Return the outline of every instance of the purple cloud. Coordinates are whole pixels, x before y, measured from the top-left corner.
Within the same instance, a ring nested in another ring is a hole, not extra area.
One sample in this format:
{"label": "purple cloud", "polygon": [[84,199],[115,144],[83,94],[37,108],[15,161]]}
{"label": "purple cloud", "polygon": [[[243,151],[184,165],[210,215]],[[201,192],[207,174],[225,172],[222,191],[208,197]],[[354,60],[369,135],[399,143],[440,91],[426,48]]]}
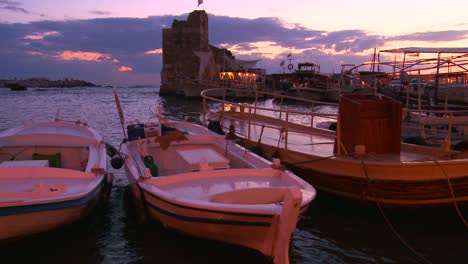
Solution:
{"label": "purple cloud", "polygon": [[21,7],[19,7],[23,5],[23,3],[15,1],[1,0],[0,1],[0,9],[3,9],[15,12],[20,12],[22,13],[29,14],[31,13],[27,10]]}
{"label": "purple cloud", "polygon": [[103,16],[107,16],[111,14],[111,12],[98,10],[94,10],[92,11],[91,12],[91,13],[96,15]]}
{"label": "purple cloud", "polygon": [[468,36],[468,30],[448,30],[444,31],[421,32],[412,33],[388,38],[387,40],[400,40],[421,41],[426,41],[430,42],[439,41],[452,41],[466,39]]}

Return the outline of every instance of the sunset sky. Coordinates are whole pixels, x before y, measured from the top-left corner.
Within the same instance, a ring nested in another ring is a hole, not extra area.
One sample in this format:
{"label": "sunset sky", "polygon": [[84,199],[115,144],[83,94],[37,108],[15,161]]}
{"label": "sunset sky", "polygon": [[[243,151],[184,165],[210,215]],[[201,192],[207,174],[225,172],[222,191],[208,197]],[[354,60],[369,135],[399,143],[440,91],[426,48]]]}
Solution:
{"label": "sunset sky", "polygon": [[0,79],[43,77],[54,79],[70,78],[81,79],[101,84],[160,84],[162,29],[170,27],[174,19],[186,20],[189,13],[195,10],[206,10],[209,18],[209,44],[230,49],[238,59],[260,59],[257,67],[266,68],[268,73],[281,72],[280,62],[286,59],[287,54],[292,51],[293,64],[306,61],[320,64],[322,72],[340,72],[342,64],[358,64],[370,60],[374,50],[419,46],[424,47],[468,47],[468,0],[433,1],[429,0],[404,0],[382,1],[360,0],[349,1],[337,0],[259,0],[251,1],[241,0],[233,1],[205,0],[197,8],[197,0],[176,0],[172,1],[154,0],[82,0],[78,1],[60,0],[0,0]]}

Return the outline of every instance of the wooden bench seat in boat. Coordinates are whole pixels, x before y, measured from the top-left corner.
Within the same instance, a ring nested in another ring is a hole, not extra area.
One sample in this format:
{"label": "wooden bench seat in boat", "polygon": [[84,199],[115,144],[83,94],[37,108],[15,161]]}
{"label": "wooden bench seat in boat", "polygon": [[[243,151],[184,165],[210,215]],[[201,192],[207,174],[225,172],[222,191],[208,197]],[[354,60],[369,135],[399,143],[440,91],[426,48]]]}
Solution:
{"label": "wooden bench seat in boat", "polygon": [[223,192],[213,195],[209,201],[217,203],[236,204],[266,204],[279,203],[283,201],[285,193],[288,188],[280,187],[276,188],[272,187],[259,187],[255,188],[249,188]]}

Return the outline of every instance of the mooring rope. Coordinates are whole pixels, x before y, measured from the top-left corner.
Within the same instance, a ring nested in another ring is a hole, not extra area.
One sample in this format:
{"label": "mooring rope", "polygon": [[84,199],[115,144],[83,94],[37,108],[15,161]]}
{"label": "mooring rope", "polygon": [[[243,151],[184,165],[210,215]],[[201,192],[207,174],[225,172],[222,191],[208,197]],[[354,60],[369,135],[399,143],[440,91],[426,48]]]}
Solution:
{"label": "mooring rope", "polygon": [[8,153],[4,153],[0,152],[0,157],[2,155],[9,156],[11,161],[12,160],[17,156],[15,155],[13,155]]}
{"label": "mooring rope", "polygon": [[[18,157],[21,154],[27,150],[27,148],[25,148],[21,150],[18,153],[14,154],[7,153],[5,152],[0,152],[0,156],[1,155],[9,156],[10,157],[9,161],[15,160],[17,156]],[[1,151],[1,148],[0,150]]]}
{"label": "mooring rope", "polygon": [[465,226],[466,227],[468,227],[468,224],[461,211],[456,200],[456,199],[452,184],[448,175],[445,169],[439,161],[433,160],[434,164],[435,163],[439,166],[446,177],[448,185],[452,198],[453,203],[456,211],[461,220]]}
{"label": "mooring rope", "polygon": [[[318,161],[326,159],[331,159],[329,158],[337,157],[337,155],[332,155],[330,156],[317,158],[301,161],[293,163],[289,163],[289,165],[294,165],[311,162]],[[277,140],[277,145],[275,151],[276,153],[278,150],[280,141],[282,136],[282,132],[280,130],[280,137],[277,139],[269,137],[268,138],[273,140]],[[257,145],[261,143],[261,138],[262,140],[263,132],[265,127],[263,124],[261,127],[261,132],[257,142]],[[248,136],[238,131],[235,131],[235,133],[239,135],[245,139]],[[319,144],[331,144],[334,142],[322,142],[320,143],[316,143]]]}
{"label": "mooring rope", "polygon": [[[376,204],[378,208],[386,223],[394,235],[399,239],[402,244],[425,263],[432,263],[431,261],[426,258],[407,243],[402,236],[399,235],[395,228],[386,215],[384,211],[379,202],[375,199]],[[368,175],[367,167],[363,159],[361,159],[361,161],[366,178],[368,182],[368,190],[373,190],[369,187],[370,185],[370,179]],[[372,193],[376,199],[376,197],[377,197],[375,193]]]}

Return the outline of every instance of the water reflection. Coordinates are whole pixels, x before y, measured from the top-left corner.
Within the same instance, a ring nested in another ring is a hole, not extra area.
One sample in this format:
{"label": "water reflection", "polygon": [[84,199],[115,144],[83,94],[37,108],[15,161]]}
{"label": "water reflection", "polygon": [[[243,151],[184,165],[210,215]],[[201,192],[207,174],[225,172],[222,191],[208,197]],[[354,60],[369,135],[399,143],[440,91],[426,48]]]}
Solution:
{"label": "water reflection", "polygon": [[[434,211],[403,211],[385,210],[384,215],[374,206],[363,206],[329,197],[320,192],[293,235],[290,253],[291,263],[420,263],[424,261],[401,243],[399,238],[394,235],[385,221],[387,217],[403,239],[425,258],[434,263],[465,263],[468,257],[466,229],[452,208]],[[155,222],[138,223],[131,206],[127,206],[127,182],[124,170],[113,170],[109,163],[108,170],[115,175],[114,185],[108,202],[97,209],[83,222],[66,227],[58,231],[32,237],[0,247],[1,263],[65,263],[268,263],[263,256],[250,250],[185,236],[165,229]],[[26,122],[52,120],[58,111],[62,119],[87,121],[91,126],[101,133],[105,140],[117,148],[124,136],[115,105],[113,88],[49,88],[39,92],[30,89],[19,93],[0,88],[0,131]],[[127,123],[136,120],[144,121],[154,117],[149,108],[154,109],[159,104],[167,117],[179,120],[186,118],[193,122],[200,122],[201,100],[182,100],[176,97],[159,97],[155,87],[140,87],[136,88],[118,87],[116,91],[119,95]],[[321,110],[333,112],[337,110],[328,106]],[[274,100],[266,100],[265,105],[277,104]],[[463,213],[468,218],[468,211],[465,207]]]}

